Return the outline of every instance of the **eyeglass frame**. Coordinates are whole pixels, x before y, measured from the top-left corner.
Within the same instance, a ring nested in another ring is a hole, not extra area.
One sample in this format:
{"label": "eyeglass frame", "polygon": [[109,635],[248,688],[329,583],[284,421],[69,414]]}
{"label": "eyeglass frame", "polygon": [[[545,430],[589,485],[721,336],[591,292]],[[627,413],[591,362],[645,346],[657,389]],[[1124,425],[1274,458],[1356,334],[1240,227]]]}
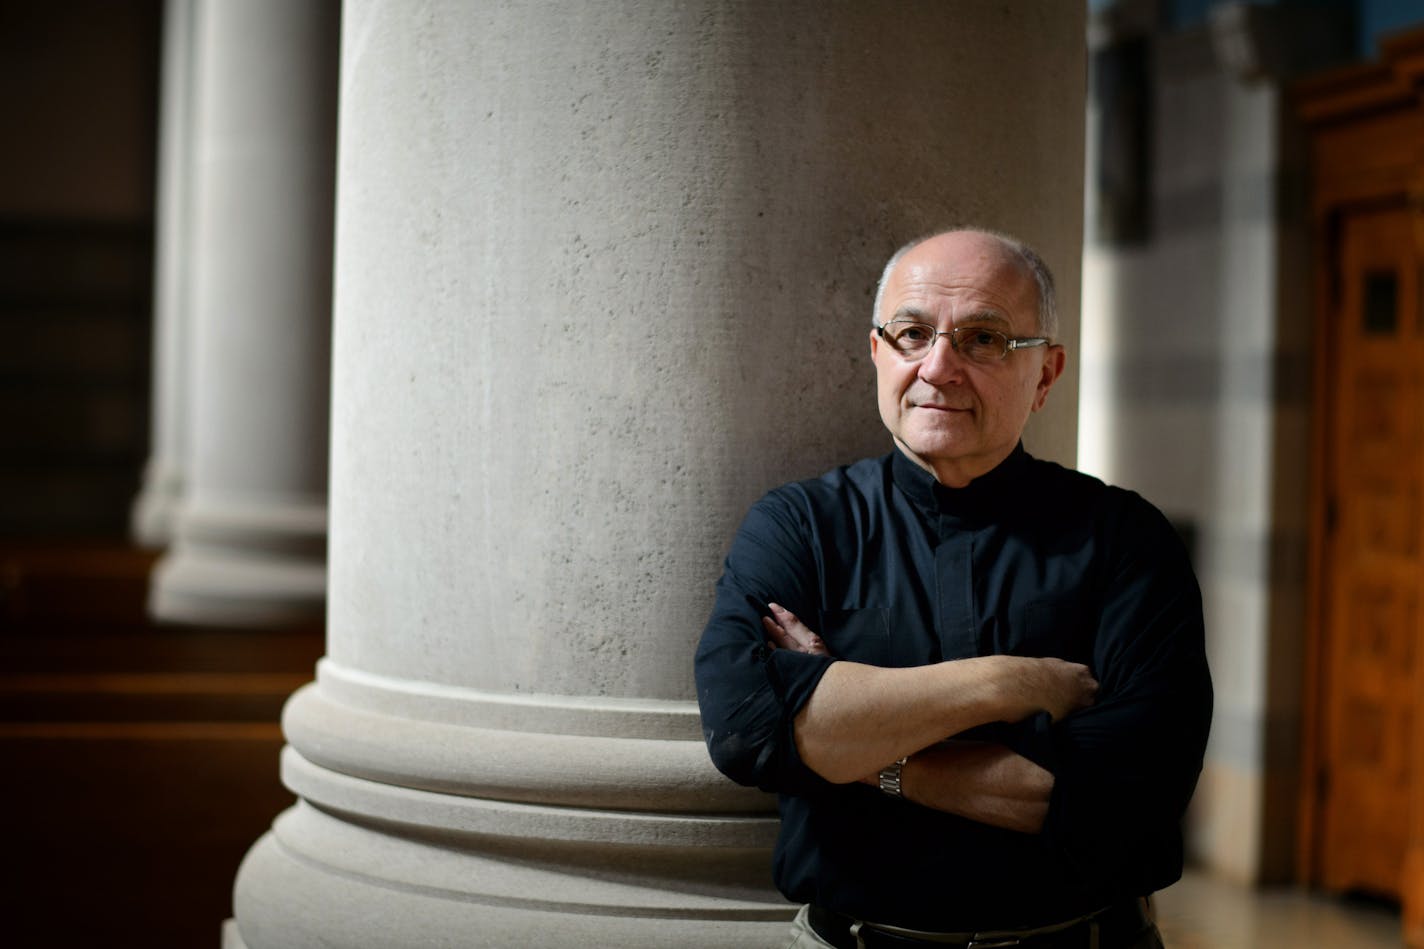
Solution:
{"label": "eyeglass frame", "polygon": [[[1055,345],[1050,337],[1011,337],[996,329],[979,326],[954,326],[948,331],[939,331],[931,324],[911,319],[893,319],[882,324],[878,323],[873,326],[880,338],[905,362],[918,362],[928,357],[939,337],[948,337],[953,350],[959,354],[959,343],[955,335],[961,332],[986,332],[1005,338],[1005,348],[998,361],[1004,361],[1011,352],[1021,349]],[[897,348],[891,340],[886,337],[885,328],[895,323],[902,323],[925,327],[933,335],[922,355],[911,358]]]}

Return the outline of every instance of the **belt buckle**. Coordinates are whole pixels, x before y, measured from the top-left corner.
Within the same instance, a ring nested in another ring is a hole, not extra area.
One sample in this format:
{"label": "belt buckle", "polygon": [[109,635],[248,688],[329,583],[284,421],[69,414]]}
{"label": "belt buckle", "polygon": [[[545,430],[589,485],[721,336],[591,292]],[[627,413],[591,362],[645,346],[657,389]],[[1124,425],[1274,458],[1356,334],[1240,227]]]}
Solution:
{"label": "belt buckle", "polygon": [[1021,945],[1022,940],[1017,937],[1009,936],[980,938],[976,937],[971,939],[964,949],[1005,949]]}

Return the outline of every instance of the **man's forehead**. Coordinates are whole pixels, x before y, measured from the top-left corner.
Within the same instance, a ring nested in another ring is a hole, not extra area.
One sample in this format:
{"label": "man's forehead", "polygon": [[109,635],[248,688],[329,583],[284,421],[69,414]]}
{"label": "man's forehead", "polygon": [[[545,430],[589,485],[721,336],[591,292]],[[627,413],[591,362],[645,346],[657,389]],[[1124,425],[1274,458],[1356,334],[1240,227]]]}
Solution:
{"label": "man's forehead", "polygon": [[957,310],[962,307],[1009,311],[1024,307],[1034,307],[1036,288],[1031,275],[1018,256],[993,237],[976,233],[953,233],[932,238],[908,251],[893,271],[887,290],[887,309],[894,313],[903,308],[919,308],[937,301],[951,300]]}
{"label": "man's forehead", "polygon": [[950,301],[957,309],[964,307],[1011,311],[1023,306],[1032,306],[1033,283],[1010,265],[967,270],[946,262],[918,264],[910,262],[897,269],[890,284],[887,302],[895,309],[905,306],[927,306],[937,302]]}
{"label": "man's forehead", "polygon": [[1021,258],[994,236],[972,233],[952,233],[938,236],[925,241],[905,254],[895,273],[911,281],[939,282],[949,286],[984,289],[1000,285],[1015,285],[1031,277]]}

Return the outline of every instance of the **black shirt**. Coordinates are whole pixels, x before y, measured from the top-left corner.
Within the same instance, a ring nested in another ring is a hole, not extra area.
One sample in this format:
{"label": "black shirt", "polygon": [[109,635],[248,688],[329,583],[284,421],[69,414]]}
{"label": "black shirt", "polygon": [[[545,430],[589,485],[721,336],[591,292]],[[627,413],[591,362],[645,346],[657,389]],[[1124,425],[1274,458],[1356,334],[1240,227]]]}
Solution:
{"label": "black shirt", "polygon": [[[774,855],[774,880],[786,897],[873,921],[941,932],[1026,927],[1071,918],[1121,899],[1150,893],[1177,880],[1183,867],[1180,821],[1200,770],[1212,710],[1200,595],[1183,546],[1163,515],[1139,496],[1026,454],[1020,446],[1000,466],[961,489],[948,489],[898,451],[774,490],[753,505],[732,544],[696,657],[696,680],[706,740],[715,765],[735,781],[778,792],[782,824]],[[905,667],[988,654],[1058,657],[1087,664],[1101,684],[1097,704],[1051,724],[1045,712],[1023,722],[977,728],[971,737],[1000,741],[1051,771],[1056,781],[1042,834],[1003,830],[899,800],[865,784],[831,785],[800,762],[792,722],[833,659],[768,647],[759,617],[767,600],[784,605],[821,636],[833,657],[886,667]]]}

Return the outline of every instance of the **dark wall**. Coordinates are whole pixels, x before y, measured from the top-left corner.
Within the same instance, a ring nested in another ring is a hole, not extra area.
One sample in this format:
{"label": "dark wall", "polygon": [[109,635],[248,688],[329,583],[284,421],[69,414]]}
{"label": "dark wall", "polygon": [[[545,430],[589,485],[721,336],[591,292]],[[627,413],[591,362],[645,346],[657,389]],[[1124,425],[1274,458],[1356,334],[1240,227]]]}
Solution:
{"label": "dark wall", "polygon": [[155,556],[127,542],[127,522],[147,453],[161,0],[0,0],[0,763],[0,946],[216,947],[242,855],[292,799],[277,777],[280,705],[309,675],[324,646],[321,629],[233,630],[154,626],[143,607]]}
{"label": "dark wall", "polygon": [[161,3],[157,0],[64,0],[52,3],[0,0],[0,111],[4,143],[0,157],[0,446],[0,537],[123,536],[147,452],[155,152]]}

